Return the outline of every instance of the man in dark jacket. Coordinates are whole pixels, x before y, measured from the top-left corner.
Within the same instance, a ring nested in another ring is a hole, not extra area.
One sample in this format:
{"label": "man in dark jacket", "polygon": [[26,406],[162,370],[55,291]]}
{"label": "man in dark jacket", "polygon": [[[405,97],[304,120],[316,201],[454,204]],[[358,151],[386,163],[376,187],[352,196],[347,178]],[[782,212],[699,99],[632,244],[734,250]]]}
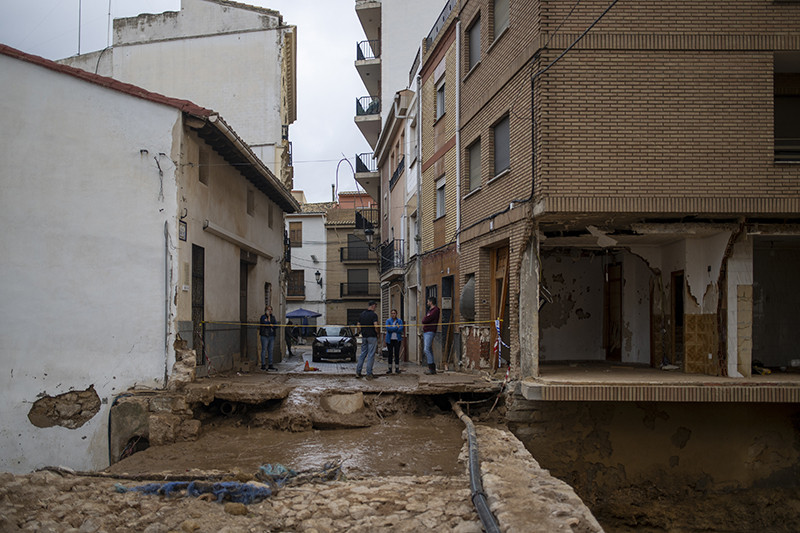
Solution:
{"label": "man in dark jacket", "polygon": [[[265,310],[265,314],[260,317],[260,323],[259,332],[261,340],[261,370],[278,371],[273,365],[273,353],[277,320],[273,314],[273,310],[271,306],[267,306]],[[268,352],[268,367],[265,366],[265,356]]]}
{"label": "man in dark jacket", "polygon": [[439,322],[440,311],[436,304],[436,299],[430,296],[426,301],[428,310],[425,316],[422,320],[423,326],[423,331],[424,351],[427,361],[428,369],[424,374],[436,374],[436,366],[432,350],[432,346]]}
{"label": "man in dark jacket", "polygon": [[375,311],[377,304],[375,301],[370,301],[366,310],[362,312],[359,318],[359,326],[362,337],[362,343],[361,352],[358,359],[356,377],[360,378],[365,359],[366,359],[366,375],[367,379],[374,379],[373,370],[374,358],[377,347],[379,324],[377,315]]}

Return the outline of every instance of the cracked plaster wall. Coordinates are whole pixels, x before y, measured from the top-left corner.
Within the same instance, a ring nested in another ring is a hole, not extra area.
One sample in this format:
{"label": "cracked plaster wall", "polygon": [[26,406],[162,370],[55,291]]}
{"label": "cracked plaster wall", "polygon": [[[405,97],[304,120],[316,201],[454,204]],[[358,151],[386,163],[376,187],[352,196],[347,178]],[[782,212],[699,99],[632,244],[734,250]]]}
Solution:
{"label": "cracked plaster wall", "polygon": [[[0,159],[6,162],[0,174],[0,225],[14,229],[0,235],[0,302],[0,346],[2,403],[0,407],[0,470],[21,473],[50,464],[85,470],[107,466],[107,419],[109,399],[136,383],[153,387],[163,386],[167,353],[165,334],[165,223],[169,229],[173,246],[177,240],[176,169],[172,163],[178,151],[173,133],[182,121],[178,110],[110,90],[6,56],[0,59],[1,115],[16,124],[0,141]],[[79,427],[35,427],[27,416],[41,395],[57,397],[72,391],[84,391],[92,385],[101,401],[99,410]],[[69,132],[43,150],[41,143],[29,139],[42,139],[42,123],[51,131]],[[161,159],[162,177],[153,158],[165,153]],[[95,128],[77,127],[86,124],[103,125]]]}
{"label": "cracked plaster wall", "polygon": [[571,253],[563,253],[547,252],[542,254],[543,282],[552,294],[553,302],[545,304],[539,312],[540,335],[539,344],[539,359],[547,361],[566,360],[604,360],[605,354],[602,345],[603,309],[603,262],[600,256],[593,254],[585,255],[576,249]]}

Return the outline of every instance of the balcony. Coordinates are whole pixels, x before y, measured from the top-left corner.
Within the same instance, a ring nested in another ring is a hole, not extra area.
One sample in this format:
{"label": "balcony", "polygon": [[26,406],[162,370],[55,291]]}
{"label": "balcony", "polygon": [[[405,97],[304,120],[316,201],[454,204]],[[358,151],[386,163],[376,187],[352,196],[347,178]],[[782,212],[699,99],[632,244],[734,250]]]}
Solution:
{"label": "balcony", "polygon": [[359,185],[364,188],[367,193],[373,198],[377,198],[380,184],[380,175],[377,168],[377,163],[373,158],[373,153],[369,152],[356,155],[355,178]]}
{"label": "balcony", "polygon": [[403,156],[400,160],[395,170],[394,171],[389,183],[389,188],[391,192],[402,174],[404,170],[405,164],[405,157]]}
{"label": "balcony", "polygon": [[380,40],[366,40],[357,43],[355,67],[359,74],[363,83],[369,94],[379,94],[380,90],[381,75]]}
{"label": "balcony", "polygon": [[380,298],[380,283],[358,282],[348,282],[346,283],[340,283],[340,298]]}
{"label": "balcony", "polygon": [[376,147],[377,141],[380,133],[381,123],[381,103],[379,97],[368,96],[357,98],[356,105],[356,111],[355,122],[362,134],[373,149]]}
{"label": "balcony", "polygon": [[396,239],[381,246],[381,268],[380,272],[382,281],[398,278],[403,275],[405,267],[405,253],[404,240],[400,239]]}
{"label": "balcony", "polygon": [[371,40],[376,40],[380,38],[381,15],[382,6],[380,1],[372,0],[356,0],[355,7],[356,13],[367,38]]}
{"label": "balcony", "polygon": [[371,250],[365,246],[349,246],[340,248],[340,261],[343,263],[356,263],[360,262],[375,263],[378,257],[376,252]]}
{"label": "balcony", "polygon": [[429,49],[440,32],[443,28],[445,23],[449,17],[456,4],[456,0],[448,0],[447,4],[443,8],[433,27],[429,33],[425,41],[426,49]]}
{"label": "balcony", "polygon": [[374,208],[366,208],[362,209],[357,209],[355,215],[355,229],[362,230],[371,229],[376,231],[379,226],[379,210]]}

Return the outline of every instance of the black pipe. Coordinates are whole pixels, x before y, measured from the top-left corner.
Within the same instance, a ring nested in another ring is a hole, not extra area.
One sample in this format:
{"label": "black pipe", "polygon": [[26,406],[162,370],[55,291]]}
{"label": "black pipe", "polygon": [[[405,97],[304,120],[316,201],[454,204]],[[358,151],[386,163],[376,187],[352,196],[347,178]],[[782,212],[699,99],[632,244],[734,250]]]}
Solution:
{"label": "black pipe", "polygon": [[237,410],[237,405],[232,402],[225,401],[221,403],[219,408],[221,413],[226,416],[230,416],[234,414]]}
{"label": "black pipe", "polygon": [[463,411],[456,401],[451,398],[450,401],[453,410],[467,427],[467,433],[469,449],[469,466],[471,498],[484,528],[487,533],[499,533],[500,530],[495,517],[489,508],[482,485],[478,450],[477,435],[473,424],[471,420]]}

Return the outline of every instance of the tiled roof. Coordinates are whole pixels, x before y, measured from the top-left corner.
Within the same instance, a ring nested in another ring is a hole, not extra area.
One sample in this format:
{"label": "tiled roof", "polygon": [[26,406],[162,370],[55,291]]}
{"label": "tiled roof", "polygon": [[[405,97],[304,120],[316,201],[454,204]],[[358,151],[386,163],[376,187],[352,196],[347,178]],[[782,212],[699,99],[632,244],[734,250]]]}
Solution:
{"label": "tiled roof", "polygon": [[57,63],[39,56],[26,53],[6,45],[0,44],[0,54],[27,62],[65,74],[111,89],[128,94],[135,97],[170,106],[188,114],[203,118],[207,118],[218,114],[212,110],[205,108],[186,100],[168,97],[109,77],[102,76],[73,67]]}
{"label": "tiled roof", "polygon": [[337,205],[335,202],[323,202],[321,203],[306,203],[300,204],[302,213],[326,213]]}
{"label": "tiled roof", "polygon": [[326,226],[330,226],[334,225],[338,226],[355,225],[355,217],[356,209],[348,209],[336,207],[329,210],[327,214]]}

